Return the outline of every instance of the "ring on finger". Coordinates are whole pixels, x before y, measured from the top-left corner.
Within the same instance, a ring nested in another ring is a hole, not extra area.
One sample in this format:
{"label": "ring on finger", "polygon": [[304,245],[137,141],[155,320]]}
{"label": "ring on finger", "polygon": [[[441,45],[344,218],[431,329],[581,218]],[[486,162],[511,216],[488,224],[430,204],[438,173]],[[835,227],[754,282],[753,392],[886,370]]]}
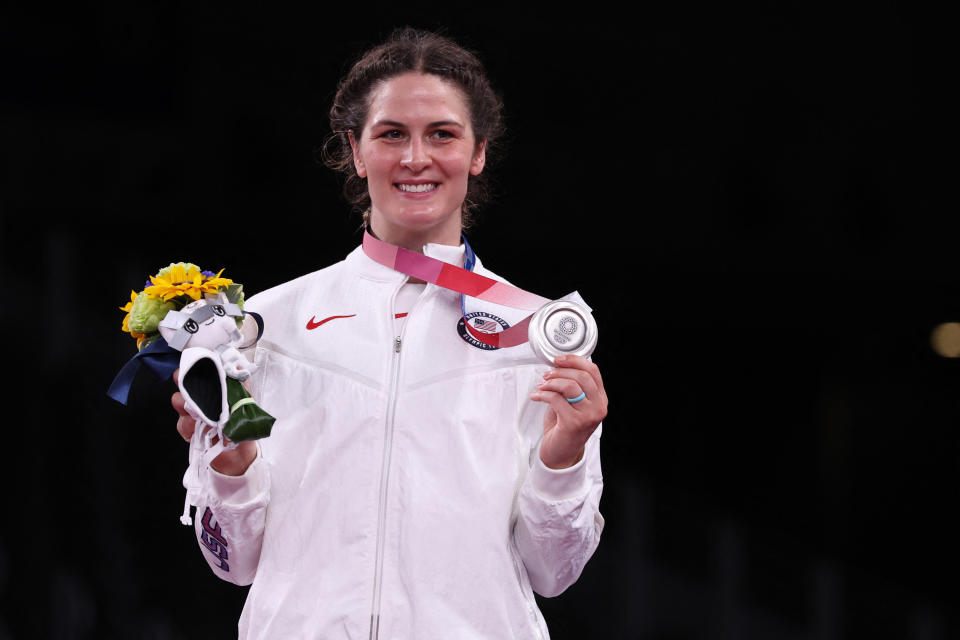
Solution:
{"label": "ring on finger", "polygon": [[586,395],[585,392],[582,391],[579,395],[574,398],[566,398],[567,402],[573,404],[577,403],[585,399]]}

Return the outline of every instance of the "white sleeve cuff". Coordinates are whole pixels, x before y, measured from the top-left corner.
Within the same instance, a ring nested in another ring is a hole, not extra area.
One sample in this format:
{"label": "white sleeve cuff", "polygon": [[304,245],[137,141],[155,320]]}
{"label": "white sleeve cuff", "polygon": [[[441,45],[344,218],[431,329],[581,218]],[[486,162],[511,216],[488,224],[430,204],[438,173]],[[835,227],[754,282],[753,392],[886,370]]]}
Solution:
{"label": "white sleeve cuff", "polygon": [[587,479],[587,466],[585,462],[586,454],[573,466],[563,469],[551,469],[543,463],[538,452],[535,456],[535,461],[531,469],[531,483],[536,492],[544,498],[550,500],[563,500],[583,495],[589,490]]}
{"label": "white sleeve cuff", "polygon": [[258,445],[258,451],[255,459],[241,476],[231,476],[220,473],[210,467],[208,469],[212,491],[220,500],[222,504],[241,505],[252,501],[267,488],[266,469]]}

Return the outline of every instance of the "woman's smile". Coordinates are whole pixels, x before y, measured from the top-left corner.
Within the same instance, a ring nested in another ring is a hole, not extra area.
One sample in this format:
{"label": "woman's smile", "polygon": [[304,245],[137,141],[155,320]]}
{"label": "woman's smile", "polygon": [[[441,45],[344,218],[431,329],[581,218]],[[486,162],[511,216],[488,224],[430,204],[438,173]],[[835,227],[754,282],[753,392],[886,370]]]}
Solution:
{"label": "woman's smile", "polygon": [[435,182],[430,182],[428,183],[420,183],[416,184],[410,183],[395,183],[395,186],[401,191],[411,194],[423,194],[430,193],[436,190],[439,184]]}

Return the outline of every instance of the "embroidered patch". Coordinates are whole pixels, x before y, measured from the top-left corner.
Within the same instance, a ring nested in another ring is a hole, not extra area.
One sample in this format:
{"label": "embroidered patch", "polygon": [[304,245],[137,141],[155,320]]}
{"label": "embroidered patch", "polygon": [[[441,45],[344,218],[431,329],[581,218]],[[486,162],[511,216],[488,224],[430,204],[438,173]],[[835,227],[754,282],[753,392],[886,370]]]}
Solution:
{"label": "embroidered patch", "polygon": [[227,562],[228,556],[227,548],[228,544],[222,533],[219,523],[213,523],[212,518],[213,514],[210,508],[206,507],[201,523],[202,529],[200,536],[202,542],[213,555],[220,560],[220,564],[219,568],[226,572],[229,572],[229,566]]}
{"label": "embroidered patch", "polygon": [[458,320],[457,329],[458,333],[463,340],[478,348],[486,350],[495,350],[499,347],[492,346],[479,341],[470,334],[465,327],[465,320],[470,323],[470,327],[475,331],[491,334],[500,332],[511,327],[506,321],[492,314],[481,311],[469,313],[462,317]]}

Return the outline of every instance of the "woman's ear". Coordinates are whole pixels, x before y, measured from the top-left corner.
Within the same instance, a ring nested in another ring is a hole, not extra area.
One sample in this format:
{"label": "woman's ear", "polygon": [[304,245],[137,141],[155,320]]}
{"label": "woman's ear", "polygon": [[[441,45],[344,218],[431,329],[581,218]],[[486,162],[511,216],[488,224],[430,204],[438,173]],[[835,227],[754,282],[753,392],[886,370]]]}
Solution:
{"label": "woman's ear", "polygon": [[485,165],[485,153],[486,141],[484,140],[478,144],[470,165],[470,174],[475,176],[481,173]]}
{"label": "woman's ear", "polygon": [[361,178],[366,178],[366,169],[361,155],[359,152],[359,146],[355,138],[352,129],[348,133],[348,137],[352,151],[354,164],[357,174]]}

